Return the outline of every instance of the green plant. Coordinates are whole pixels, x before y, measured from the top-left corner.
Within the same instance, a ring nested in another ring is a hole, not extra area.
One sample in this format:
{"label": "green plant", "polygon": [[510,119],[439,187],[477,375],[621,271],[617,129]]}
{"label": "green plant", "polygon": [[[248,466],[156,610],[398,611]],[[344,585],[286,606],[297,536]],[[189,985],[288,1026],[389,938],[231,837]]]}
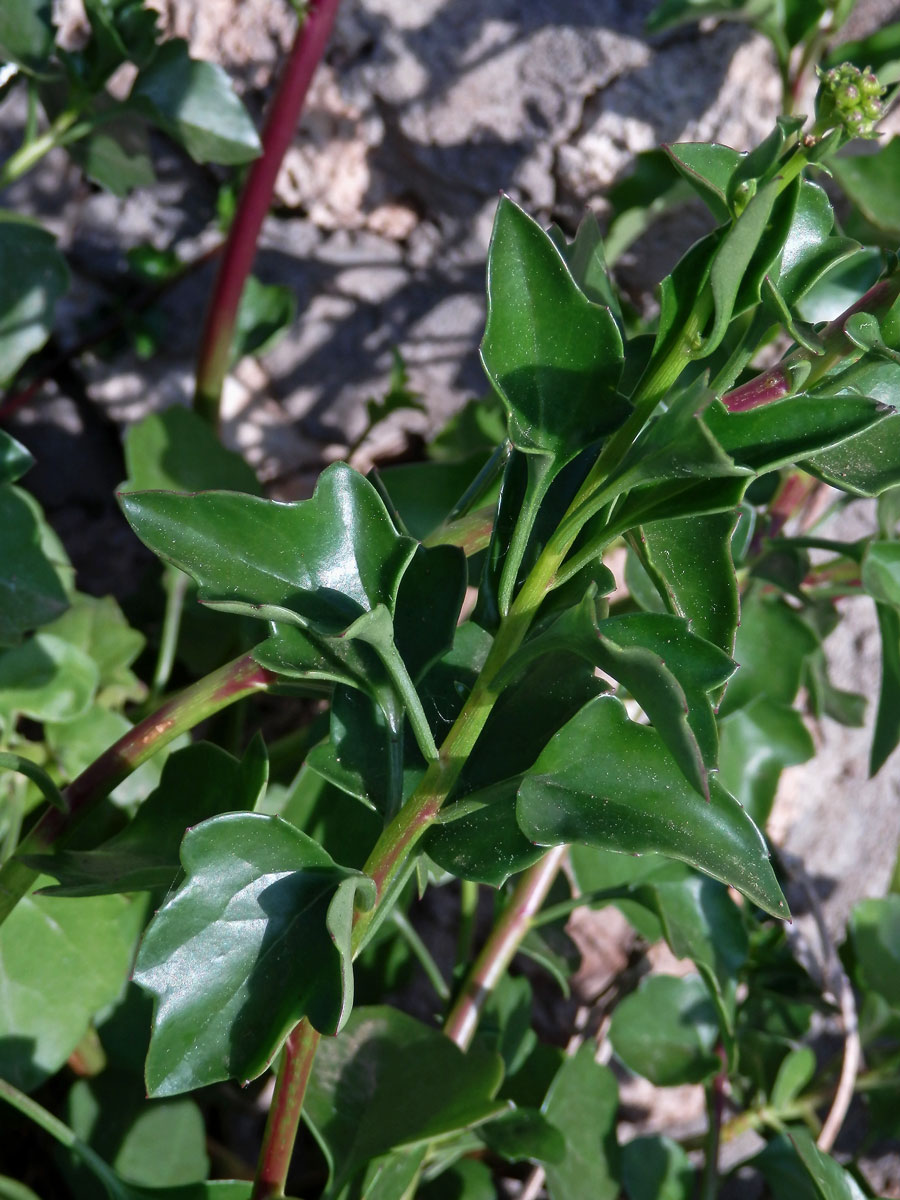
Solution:
{"label": "green plant", "polygon": [[[900,440],[900,276],[895,257],[842,235],[815,174],[860,127],[825,91],[814,125],[787,116],[752,154],[694,143],[669,148],[674,167],[717,222],[661,283],[659,317],[650,324],[623,310],[590,218],[571,242],[502,199],[491,240],[483,362],[492,393],[437,438],[428,460],[364,477],[342,462],[324,470],[312,499],[287,505],[265,499],[246,463],[221,447],[209,422],[185,408],[151,415],[127,432],[121,505],[136,534],[164,561],[168,597],[149,699],[133,668],[144,642],[112,602],[76,595],[62,549],[18,481],[31,463],[26,450],[0,433],[0,721],[5,861],[0,870],[0,1098],[65,1149],[49,1184],[81,1196],[260,1199],[293,1190],[330,1197],[483,1196],[524,1168],[558,1200],[716,1196],[722,1142],[750,1127],[767,1138],[752,1162],[774,1196],[842,1200],[865,1193],[856,1175],[828,1155],[854,1093],[868,1098],[873,1127],[896,1135],[900,943],[896,894],[857,906],[840,960],[827,942],[818,980],[795,960],[783,931],[788,908],[762,834],[782,768],[813,754],[800,708],[858,722],[862,700],[829,682],[823,649],[843,596],[866,592],[877,605],[885,659],[871,767],[878,769],[900,741]],[[661,939],[697,973],[621,982],[607,1037],[621,1064],[659,1086],[703,1084],[709,1113],[699,1180],[685,1146],[661,1136],[616,1144],[617,1079],[585,1040],[567,1055],[532,1029],[532,983],[506,969],[523,952],[565,989],[573,966],[563,923],[575,907],[619,905],[647,943]],[[306,722],[269,750],[237,722],[210,726],[210,741],[188,742],[189,730],[260,691],[310,698]],[[879,496],[877,531],[851,544],[822,537],[803,515],[821,480],[848,496]],[[249,1086],[272,1068],[276,1075],[253,1177],[222,1133],[240,1100],[228,1080]],[[460,939],[454,974],[439,964],[412,920],[417,898],[458,881]],[[383,1003],[421,966],[436,1025]],[[820,1065],[810,1045],[813,1015],[839,1014],[843,1051]],[[228,288],[233,319],[255,234],[243,233]],[[483,939],[475,930],[480,888],[494,888],[496,919]],[[203,416],[215,415],[220,363],[197,389]],[[628,594],[618,594],[609,562],[624,552]],[[201,1104],[208,1113],[217,1175],[210,1181]],[[399,366],[385,407],[410,400]],[[753,362],[780,337],[785,351],[760,372]],[[474,610],[460,618],[467,586],[478,592]],[[169,694],[174,669],[196,681]],[[264,199],[248,181],[255,222]],[[841,302],[860,267],[866,283]]]}

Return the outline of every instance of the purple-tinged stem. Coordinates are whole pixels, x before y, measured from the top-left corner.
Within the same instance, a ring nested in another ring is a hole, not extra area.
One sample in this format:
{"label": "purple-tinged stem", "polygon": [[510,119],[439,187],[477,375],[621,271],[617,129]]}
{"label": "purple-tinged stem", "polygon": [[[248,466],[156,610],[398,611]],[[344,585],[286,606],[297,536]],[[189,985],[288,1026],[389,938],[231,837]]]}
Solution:
{"label": "purple-tinged stem", "polygon": [[173,739],[219,711],[246,696],[269,687],[279,677],[258,664],[248,653],[218,669],[168,701],[125,734],[102,754],[61,793],[65,810],[48,807],[20,844],[15,855],[0,867],[0,924],[6,918],[37,877],[38,872],[21,861],[19,855],[44,852],[73,827],[75,823],[141,764]]}
{"label": "purple-tinged stem", "polygon": [[478,956],[444,1025],[444,1034],[465,1051],[473,1039],[485,1004],[505,973],[550,891],[569,848],[562,844],[549,850],[540,861],[524,872],[514,889],[504,912]]}
{"label": "purple-tinged stem", "polygon": [[283,1196],[302,1111],[303,1102],[321,1035],[304,1019],[295,1026],[286,1041],[265,1129],[251,1200],[267,1200]]}
{"label": "purple-tinged stem", "polygon": [[262,224],[269,210],[279,169],[293,137],[313,75],[322,57],[340,0],[309,0],[307,12],[297,32],[266,120],[262,138],[262,153],[250,167],[229,234],[206,316],[197,365],[194,404],[196,410],[214,424],[218,421],[221,392],[228,368],[233,334],[241,295],[255,255]]}
{"label": "purple-tinged stem", "polygon": [[[799,347],[774,367],[722,395],[722,403],[731,413],[740,413],[784,398],[797,390],[796,379],[802,379],[802,387],[809,387],[837,364],[849,353],[857,348],[845,333],[846,322],[854,315],[861,312],[870,313],[879,320],[886,315],[900,296],[900,271],[878,282],[857,301],[820,331],[819,337],[823,352],[818,355]],[[812,370],[798,376],[797,369],[804,364],[809,364]]]}

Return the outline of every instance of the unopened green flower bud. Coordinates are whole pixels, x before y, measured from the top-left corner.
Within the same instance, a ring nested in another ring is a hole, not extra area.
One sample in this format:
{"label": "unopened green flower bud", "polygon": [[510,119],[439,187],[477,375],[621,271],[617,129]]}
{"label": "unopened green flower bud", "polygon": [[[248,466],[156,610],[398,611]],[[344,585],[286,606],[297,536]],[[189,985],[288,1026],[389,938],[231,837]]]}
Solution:
{"label": "unopened green flower bud", "polygon": [[882,114],[881,97],[885,91],[875,74],[868,68],[863,72],[849,62],[825,71],[819,70],[820,86],[816,100],[817,130],[841,127],[852,137],[870,138],[874,136],[874,125]]}

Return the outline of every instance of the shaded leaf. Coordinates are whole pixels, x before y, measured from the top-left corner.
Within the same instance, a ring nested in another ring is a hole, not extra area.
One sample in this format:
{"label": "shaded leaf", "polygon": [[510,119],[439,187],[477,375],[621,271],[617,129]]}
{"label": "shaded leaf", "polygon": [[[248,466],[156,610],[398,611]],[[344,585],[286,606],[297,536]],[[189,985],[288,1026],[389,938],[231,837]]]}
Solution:
{"label": "shaded leaf", "polygon": [[884,997],[893,1008],[900,1008],[900,895],[893,894],[882,898],[864,900],[856,904],[850,916],[849,931],[862,983],[867,988]]}
{"label": "shaded leaf", "polygon": [[41,721],[68,721],[87,711],[95,695],[99,680],[98,666],[86,653],[70,643],[47,633],[39,633],[25,643],[0,653],[0,713],[6,715],[17,712]]}
{"label": "shaded leaf", "polygon": [[561,467],[590,441],[618,426],[628,409],[615,390],[622,366],[622,338],[609,309],[591,302],[576,283],[551,238],[506,196],[498,207],[488,260],[488,317],[481,353],[486,372],[507,406],[511,442],[523,451],[548,455]]}
{"label": "shaded leaf", "polygon": [[34,463],[33,457],[25,447],[4,431],[0,429],[0,485],[13,482],[29,470]]}
{"label": "shaded leaf", "polygon": [[686,1153],[678,1143],[667,1137],[656,1135],[635,1138],[623,1146],[621,1153],[623,1183],[628,1200],[691,1200],[694,1194],[694,1170]]}
{"label": "shaded leaf", "polygon": [[317,844],[282,819],[257,814],[233,813],[211,819],[186,832],[180,851],[186,880],[155,916],[143,938],[133,980],[156,997],[154,1025],[146,1069],[148,1091],[151,1096],[167,1096],[228,1078],[251,1080],[268,1066],[292,1027],[304,1015],[320,1030],[335,1033],[347,1018],[353,1001],[350,938],[353,897],[358,893],[363,906],[373,903],[374,887],[366,877],[338,866]]}
{"label": "shaded leaf", "polygon": [[53,48],[54,40],[51,0],[5,0],[0,7],[0,59],[15,63],[26,71],[41,74],[47,67],[47,60]]}
{"label": "shaded leaf", "polygon": [[721,718],[761,697],[789,707],[796,696],[801,682],[805,660],[818,649],[819,641],[813,629],[779,596],[766,595],[757,589],[744,596],[741,607],[741,621],[735,644],[734,656],[740,665],[728,685],[719,713]]}
{"label": "shaded leaf", "polygon": [[644,979],[636,992],[627,997],[615,1008],[609,1030],[609,1037],[615,1052],[629,1068],[661,1087],[703,1082],[717,1073],[723,1066],[714,1049],[719,1030],[715,1009],[700,976],[682,976],[654,975]]}
{"label": "shaded leaf", "polygon": [[478,1136],[494,1153],[511,1162],[525,1161],[561,1164],[566,1156],[566,1140],[560,1130],[539,1111],[525,1108],[518,1108],[479,1127]]}
{"label": "shaded leaf", "polygon": [[32,895],[24,896],[0,928],[0,972],[4,981],[0,996],[0,1076],[24,1090],[30,1090],[59,1070],[82,1038],[93,1015],[114,1002],[125,987],[131,966],[134,947],[143,919],[143,906],[121,896],[66,901]]}
{"label": "shaded leaf", "polygon": [[116,600],[111,596],[99,598],[79,593],[75,595],[67,612],[53,623],[45,632],[70,643],[86,653],[96,664],[99,672],[98,689],[101,699],[109,705],[119,705],[128,700],[138,700],[144,697],[145,688],[135,674],[129,669],[145,646],[145,637],[129,625]]}
{"label": "shaded leaf", "polygon": [[882,666],[879,699],[869,763],[870,775],[874,775],[886,761],[900,741],[900,612],[892,606],[876,603],[876,613],[881,641]]}
{"label": "shaded leaf", "polygon": [[677,143],[662,147],[679,173],[708,206],[718,224],[729,222],[733,218],[728,198],[730,180],[743,156],[737,151],[720,143]]}
{"label": "shaded leaf", "polygon": [[0,486],[0,646],[18,643],[25,633],[49,623],[61,614],[68,605],[67,575],[71,572],[63,548],[49,531],[37,503],[28,494],[12,486]]}
{"label": "shaded leaf", "polygon": [[336,1197],[344,1184],[370,1159],[396,1147],[416,1145],[484,1122],[506,1106],[493,1100],[503,1074],[500,1058],[475,1046],[465,1055],[441,1033],[396,1010],[384,1007],[355,1009],[340,1037],[320,1043],[314,1072],[307,1091],[303,1114],[325,1153],[331,1169],[331,1183],[326,1195]]}
{"label": "shaded leaf", "polygon": [[286,332],[295,319],[297,304],[295,292],[285,285],[263,283],[251,274],[246,280],[238,308],[231,350],[232,365],[246,355],[261,355],[274,346]]}
{"label": "shaded leaf", "polygon": [[817,1067],[815,1052],[809,1047],[805,1046],[794,1050],[787,1054],[780,1066],[771,1091],[770,1102],[776,1110],[784,1107],[801,1094],[814,1078]]}
{"label": "shaded leaf", "polygon": [[[69,288],[69,275],[65,260],[57,249],[54,237],[37,223],[6,210],[0,210],[0,277],[4,282],[0,306],[0,383],[10,380],[29,356],[42,347],[53,329],[56,302]],[[20,0],[13,7],[29,7]],[[2,12],[9,13],[9,7],[4,3]]]}
{"label": "shaded leaf", "polygon": [[43,895],[86,896],[169,888],[180,874],[179,847],[187,829],[223,812],[253,810],[265,787],[268,762],[260,740],[250,746],[242,762],[210,743],[196,743],[175,752],[166,760],[158,787],[150,794],[127,827],[97,848],[89,850],[62,849],[53,854],[27,856],[26,863],[58,879],[58,885],[44,889]]}
{"label": "shaded leaf", "polygon": [[[900,138],[894,136],[874,153],[836,158],[829,162],[829,167],[853,203],[873,225],[895,238],[900,235],[900,198],[897,193],[896,180],[900,171]],[[898,41],[897,58],[900,62],[900,41]]]}
{"label": "shaded leaf", "polygon": [[775,916],[787,916],[787,908],[771,868],[762,836],[734,799],[712,778],[709,802],[703,800],[689,785],[667,753],[656,731],[629,721],[622,704],[613,697],[601,697],[585,706],[551,741],[519,788],[517,818],[526,836],[546,845],[580,841],[625,853],[659,852],[687,863],[742,891],[755,903]]}
{"label": "shaded leaf", "polygon": [[[157,181],[152,162],[147,126],[134,114],[121,111],[121,115],[103,119],[87,136],[72,144],[68,151],[88,178],[117,197],[123,197],[133,190],[152,186]],[[105,106],[95,99],[93,109],[101,111]]]}
{"label": "shaded leaf", "polygon": [[125,459],[128,477],[123,487],[126,491],[153,490],[196,492],[219,488],[257,495],[262,492],[254,471],[239,454],[226,448],[207,422],[191,409],[174,404],[161,412],[150,413],[128,428],[124,440]]}
{"label": "shaded leaf", "polygon": [[732,793],[754,822],[762,828],[768,819],[781,773],[785,767],[805,762],[814,756],[815,748],[812,738],[800,714],[789,706],[759,695],[755,700],[721,721],[719,725],[719,781]]}
{"label": "shaded leaf", "polygon": [[226,73],[218,65],[190,58],[187,42],[180,39],[170,39],[163,44],[137,76],[128,99],[145,116],[183,146],[194,160],[201,163],[242,164],[258,156],[261,151],[260,141],[249,115],[234,91]]}
{"label": "shaded leaf", "polygon": [[788,1133],[775,1136],[764,1149],[749,1162],[764,1175],[775,1200],[863,1200],[863,1194],[851,1176],[830,1156],[818,1150],[806,1130],[795,1128]]}
{"label": "shaded leaf", "polygon": [[595,1062],[592,1045],[584,1045],[559,1068],[541,1109],[548,1121],[565,1133],[565,1155],[561,1162],[545,1163],[548,1189],[552,1200],[615,1200],[619,1193],[615,1125],[618,1102],[618,1091],[615,1079],[609,1068]]}

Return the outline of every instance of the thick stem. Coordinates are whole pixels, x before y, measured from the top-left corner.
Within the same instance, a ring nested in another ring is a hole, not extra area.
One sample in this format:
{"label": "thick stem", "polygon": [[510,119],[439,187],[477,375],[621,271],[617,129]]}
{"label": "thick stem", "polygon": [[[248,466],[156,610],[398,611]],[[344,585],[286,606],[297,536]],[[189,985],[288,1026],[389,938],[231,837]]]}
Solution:
{"label": "thick stem", "polygon": [[269,111],[262,137],[262,152],[250,168],[230,231],[206,316],[197,365],[194,403],[195,409],[213,423],[217,423],[222,388],[229,363],[233,333],[241,295],[255,255],[259,235],[270,206],[279,169],[293,136],[314,73],[324,52],[340,0],[310,0],[306,14],[298,30]]}
{"label": "thick stem", "polygon": [[[161,748],[208,717],[248,695],[265,689],[277,680],[277,675],[258,665],[249,652],[217,670],[171,699],[129,731],[97,759],[62,792],[63,810],[48,808],[19,845],[17,854],[41,853],[47,850],[119,783]],[[0,867],[0,924],[6,918],[37,877],[38,872],[27,866],[16,855]]]}
{"label": "thick stem", "polygon": [[285,1045],[265,1129],[251,1200],[266,1200],[283,1197],[289,1168],[301,1116],[304,1097],[321,1035],[306,1020],[302,1020],[289,1035]]}
{"label": "thick stem", "polygon": [[804,348],[797,348],[774,367],[722,395],[722,402],[729,411],[735,413],[748,411],[763,404],[771,403],[789,396],[798,389],[798,381],[804,389],[810,387],[849,354],[859,349],[845,334],[844,328],[848,319],[857,313],[869,313],[880,319],[886,315],[900,295],[900,270],[889,277],[876,283],[864,296],[823,328],[819,335],[824,353],[817,355]]}
{"label": "thick stem", "polygon": [[486,1002],[505,973],[548,894],[568,850],[566,845],[550,849],[540,861],[523,873],[515,887],[504,912],[481,951],[444,1025],[444,1033],[464,1051],[470,1045]]}

